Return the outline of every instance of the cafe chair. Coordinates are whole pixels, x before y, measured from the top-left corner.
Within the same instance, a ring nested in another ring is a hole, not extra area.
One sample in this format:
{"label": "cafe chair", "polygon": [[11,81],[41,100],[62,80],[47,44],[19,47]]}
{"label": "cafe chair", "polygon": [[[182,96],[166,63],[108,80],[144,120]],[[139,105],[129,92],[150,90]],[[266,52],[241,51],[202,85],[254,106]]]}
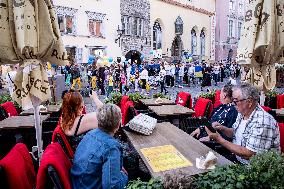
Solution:
{"label": "cafe chair", "polygon": [[1,183],[0,188],[19,189],[31,189],[35,187],[36,183],[36,176],[33,161],[31,156],[25,144],[21,143],[17,143],[11,150],[1,161],[0,159],[0,179]]}
{"label": "cafe chair", "polygon": [[120,102],[119,106],[121,109],[124,108],[124,104],[125,105],[127,101],[131,101],[129,97],[127,95],[123,95],[125,96],[122,96],[122,98]]}
{"label": "cafe chair", "polygon": [[278,123],[280,136],[280,144],[281,152],[284,153],[284,123]]}
{"label": "cafe chair", "polygon": [[13,102],[9,101],[10,102],[6,102],[0,105],[5,109],[5,110],[9,116],[9,117],[12,116],[17,116],[19,115],[15,107]]}
{"label": "cafe chair", "polygon": [[48,145],[43,154],[41,160],[40,165],[37,176],[36,188],[39,189],[71,189],[70,172],[70,170],[72,166],[72,164],[59,143],[53,143]]}
{"label": "cafe chair", "polygon": [[190,108],[188,109],[192,109],[192,101],[191,94],[187,92],[179,92],[177,95],[175,103],[178,105],[184,106]]}
{"label": "cafe chair", "polygon": [[277,98],[276,102],[277,100],[277,109],[279,109],[284,108],[284,94],[279,94],[279,96],[278,94],[276,98]]}
{"label": "cafe chair", "polygon": [[125,125],[138,114],[134,107],[134,103],[131,101],[127,101],[126,103],[122,105],[123,108],[121,109],[122,117],[122,123],[123,127]]}
{"label": "cafe chair", "polygon": [[214,108],[216,108],[221,105],[220,97],[221,91],[220,90],[216,90],[214,100]]}
{"label": "cafe chair", "polygon": [[200,126],[202,125],[206,125],[208,123],[208,119],[213,109],[212,101],[208,99],[202,98],[198,98],[198,99],[196,102],[194,110],[195,112],[192,117],[185,118],[180,121],[180,124],[179,128],[189,134]]}
{"label": "cafe chair", "polygon": [[276,113],[276,111],[271,109],[270,107],[264,106],[260,106],[264,109],[263,110],[267,112],[274,117],[275,120],[277,118]]}
{"label": "cafe chair", "polygon": [[67,156],[71,159],[75,158],[74,157],[74,152],[68,140],[67,139],[67,138],[60,125],[60,122],[58,122],[58,124],[54,131],[53,130],[52,141],[53,143],[57,143],[56,142],[60,144]]}

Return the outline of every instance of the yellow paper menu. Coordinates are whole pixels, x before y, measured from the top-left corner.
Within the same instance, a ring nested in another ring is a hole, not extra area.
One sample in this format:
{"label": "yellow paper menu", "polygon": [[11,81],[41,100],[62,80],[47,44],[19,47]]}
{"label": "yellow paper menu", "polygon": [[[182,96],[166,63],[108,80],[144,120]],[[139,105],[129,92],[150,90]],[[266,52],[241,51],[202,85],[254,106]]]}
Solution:
{"label": "yellow paper menu", "polygon": [[162,146],[147,148],[140,149],[142,153],[148,162],[154,172],[158,172],[163,171],[175,169],[190,166],[194,165],[184,157],[174,146],[170,145],[164,145],[166,146]]}

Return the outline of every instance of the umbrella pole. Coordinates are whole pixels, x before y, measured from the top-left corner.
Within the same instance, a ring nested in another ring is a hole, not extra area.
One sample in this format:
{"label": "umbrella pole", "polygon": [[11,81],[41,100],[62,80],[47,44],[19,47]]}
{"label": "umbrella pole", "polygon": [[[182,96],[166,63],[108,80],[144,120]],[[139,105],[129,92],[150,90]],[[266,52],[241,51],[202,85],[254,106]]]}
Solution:
{"label": "umbrella pole", "polygon": [[42,130],[40,116],[40,111],[39,111],[40,109],[38,105],[36,106],[34,106],[34,112],[35,126],[36,132],[37,146],[38,156],[38,160],[40,160],[42,153]]}

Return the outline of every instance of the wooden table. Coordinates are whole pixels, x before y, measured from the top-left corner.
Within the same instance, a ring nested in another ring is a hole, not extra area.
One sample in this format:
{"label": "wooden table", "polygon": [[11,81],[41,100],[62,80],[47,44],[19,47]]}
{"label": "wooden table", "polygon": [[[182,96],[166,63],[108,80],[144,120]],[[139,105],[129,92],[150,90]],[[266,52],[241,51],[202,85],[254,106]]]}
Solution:
{"label": "wooden table", "polygon": [[[126,134],[129,140],[137,151],[147,167],[153,177],[160,177],[163,179],[166,174],[173,174],[178,171],[182,171],[190,175],[200,174],[209,171],[207,170],[196,169],[196,158],[204,156],[210,151],[214,152],[214,154],[218,157],[217,164],[220,165],[230,164],[233,163],[225,158],[189,135],[176,127],[170,123],[166,122],[161,123],[157,123],[156,127],[151,135],[147,136],[133,132],[129,131],[125,131]],[[172,145],[184,156],[194,165],[182,168],[160,172],[153,172],[153,171],[148,162],[139,149],[153,147],[162,146],[165,145]]]}
{"label": "wooden table", "polygon": [[149,109],[159,116],[163,117],[167,116],[182,115],[190,115],[196,112],[193,111],[193,110],[183,106],[177,105],[162,105],[160,106],[149,106]]}
{"label": "wooden table", "polygon": [[[12,116],[5,119],[1,121],[0,122],[0,129],[9,129],[26,128],[31,128],[35,127],[35,122],[33,114],[28,116]],[[43,121],[49,118],[49,115],[41,115],[41,121]]]}
{"label": "wooden table", "polygon": [[[46,107],[46,110],[40,110],[40,113],[44,115],[55,113],[59,112],[61,107],[60,105],[50,105]],[[34,109],[28,109],[30,110],[26,110],[20,113],[21,116],[32,115],[34,115]]]}
{"label": "wooden table", "polygon": [[175,102],[172,100],[167,99],[165,98],[161,98],[162,102],[157,103],[157,101],[156,103],[157,98],[154,98],[150,99],[140,99],[140,100],[144,105],[149,106],[154,106],[169,105],[175,105]]}

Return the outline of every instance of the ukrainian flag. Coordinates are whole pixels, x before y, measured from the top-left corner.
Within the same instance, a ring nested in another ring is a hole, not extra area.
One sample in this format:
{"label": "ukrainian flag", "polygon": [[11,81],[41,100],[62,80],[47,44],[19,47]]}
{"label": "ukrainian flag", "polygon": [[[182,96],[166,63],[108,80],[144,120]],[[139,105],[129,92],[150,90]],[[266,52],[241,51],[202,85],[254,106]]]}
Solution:
{"label": "ukrainian flag", "polygon": [[195,66],[195,77],[199,78],[202,77],[203,77],[202,71],[202,67],[200,66]]}

